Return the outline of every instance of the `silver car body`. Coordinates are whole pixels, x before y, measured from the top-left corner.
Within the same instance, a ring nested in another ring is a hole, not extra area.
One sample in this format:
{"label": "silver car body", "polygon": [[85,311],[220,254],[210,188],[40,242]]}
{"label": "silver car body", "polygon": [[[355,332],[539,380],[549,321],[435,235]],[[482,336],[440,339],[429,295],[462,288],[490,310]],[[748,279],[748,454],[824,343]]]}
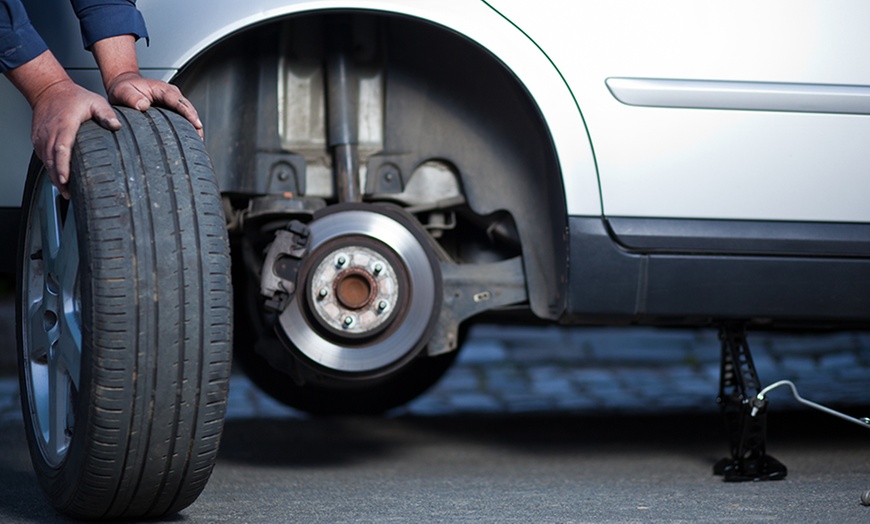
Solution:
{"label": "silver car body", "polygon": [[[139,44],[141,66],[148,75],[168,80],[201,52],[239,30],[287,15],[311,11],[349,8],[393,13],[424,19],[458,32],[487,49],[513,72],[537,103],[554,142],[564,183],[567,209],[570,215],[848,222],[870,222],[866,196],[870,191],[870,148],[863,146],[863,137],[870,136],[870,58],[866,23],[870,18],[870,5],[856,0],[702,3],[686,0],[531,3],[519,0],[463,1],[309,1],[263,0],[243,2],[192,0],[181,2],[145,0],[138,2],[151,30],[151,45]],[[82,85],[101,89],[91,56],[81,48],[77,22],[65,0],[28,4],[30,15],[59,59]],[[5,81],[0,86],[3,140],[2,207],[18,206],[28,156],[28,113],[23,100]]]}
{"label": "silver car body", "polygon": [[[866,323],[870,307],[866,266],[870,259],[869,150],[862,142],[870,133],[870,61],[865,20],[870,19],[870,5],[856,0],[699,3],[688,0],[531,3],[519,0],[320,0],[184,1],[143,0],[138,3],[150,27],[150,44],[139,41],[140,65],[145,75],[179,82],[201,110],[221,189],[233,195],[295,194],[335,203],[332,169],[324,141],[323,86],[298,75],[299,40],[324,37],[308,24],[347,13],[358,19],[388,21],[405,32],[389,42],[395,48],[413,41],[414,56],[405,56],[400,75],[382,68],[371,85],[360,84],[364,126],[375,130],[368,145],[362,129],[358,177],[370,201],[396,196],[379,178],[390,162],[401,164],[400,177],[417,177],[416,194],[403,193],[402,206],[433,208],[455,197],[463,199],[486,231],[501,227],[495,214],[504,211],[516,225],[524,281],[511,284],[526,290],[529,309],[538,318],[566,322],[707,323],[736,316],[755,320],[824,318]],[[100,76],[89,53],[82,50],[77,21],[65,0],[27,4],[35,25],[76,81],[99,92]],[[4,117],[1,210],[17,207],[29,152],[25,101],[4,81],[0,98]],[[277,189],[275,166],[290,160],[301,157],[302,182],[290,189]],[[398,88],[402,116],[387,126],[387,90]],[[277,55],[267,57],[248,47],[272,38],[270,30],[280,33]],[[262,143],[263,125],[276,115],[278,142]],[[388,86],[407,71],[413,84]],[[316,106],[315,124],[304,112]],[[267,85],[267,97],[251,85]]]}

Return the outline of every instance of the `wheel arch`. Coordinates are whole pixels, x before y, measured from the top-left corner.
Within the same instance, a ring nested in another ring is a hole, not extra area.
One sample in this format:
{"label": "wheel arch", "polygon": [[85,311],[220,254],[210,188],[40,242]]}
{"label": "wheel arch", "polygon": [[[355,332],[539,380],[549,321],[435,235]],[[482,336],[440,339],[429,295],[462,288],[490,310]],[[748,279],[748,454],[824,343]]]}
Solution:
{"label": "wheel arch", "polygon": [[[352,15],[390,17],[410,36],[410,28],[427,28],[439,41],[428,48],[403,49],[401,73],[409,77],[399,86],[407,92],[387,114],[398,115],[413,102],[415,108],[425,107],[437,123],[428,133],[436,132],[440,138],[427,145],[425,154],[403,159],[410,171],[422,161],[438,158],[457,166],[470,207],[481,216],[505,210],[512,214],[521,237],[531,309],[540,318],[557,319],[564,313],[568,263],[567,222],[568,214],[601,215],[600,194],[589,138],[581,115],[565,82],[544,54],[526,35],[482,2],[460,8],[425,2],[356,2]],[[224,138],[207,133],[222,189],[245,192],[254,188],[247,183],[238,184],[237,173],[250,170],[251,161],[243,158],[264,149],[263,134],[274,132],[275,123],[251,122],[263,118],[262,111],[251,105],[250,91],[255,88],[262,103],[263,91],[259,86],[237,85],[241,76],[216,69],[215,49],[229,49],[254,34],[266,34],[290,18],[330,15],[341,10],[334,2],[303,2],[268,10],[245,6],[234,7],[235,15],[221,17],[229,22],[209,33],[173,56],[162,52],[163,65],[182,70],[176,79],[199,109],[208,128],[236,127]],[[386,123],[389,153],[401,153],[414,148],[426,135],[419,132],[419,119],[399,118]],[[485,85],[476,80],[442,81],[449,70],[480,77],[482,68],[488,75]],[[438,53],[446,57],[451,51],[464,62],[424,59],[412,53]],[[220,81],[201,90],[204,77],[225,75]],[[258,60],[243,60],[249,68],[271,51],[256,50]],[[445,70],[434,72],[435,63],[452,62]],[[377,172],[380,163],[369,161],[369,173]],[[243,131],[256,127],[259,139]],[[379,157],[387,163],[396,160],[389,154]],[[509,115],[497,108],[513,108]],[[253,76],[263,77],[262,67]],[[488,101],[494,93],[498,102]]]}

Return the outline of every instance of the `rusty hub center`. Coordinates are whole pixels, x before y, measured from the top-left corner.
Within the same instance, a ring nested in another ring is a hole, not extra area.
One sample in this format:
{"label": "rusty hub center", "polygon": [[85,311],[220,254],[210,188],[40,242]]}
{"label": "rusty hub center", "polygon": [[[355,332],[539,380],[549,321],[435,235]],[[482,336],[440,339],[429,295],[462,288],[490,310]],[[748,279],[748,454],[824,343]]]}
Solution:
{"label": "rusty hub center", "polygon": [[376,294],[377,285],[373,278],[365,271],[354,268],[341,273],[337,278],[334,286],[336,297],[341,305],[349,309],[356,310],[362,309],[371,304]]}

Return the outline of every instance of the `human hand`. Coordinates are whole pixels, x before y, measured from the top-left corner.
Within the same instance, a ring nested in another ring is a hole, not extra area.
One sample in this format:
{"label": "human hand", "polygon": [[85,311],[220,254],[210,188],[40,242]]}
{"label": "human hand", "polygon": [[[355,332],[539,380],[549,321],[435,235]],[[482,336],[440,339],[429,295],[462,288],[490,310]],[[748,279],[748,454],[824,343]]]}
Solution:
{"label": "human hand", "polygon": [[159,80],[145,78],[135,72],[124,72],[108,81],[106,87],[110,103],[123,105],[143,111],[154,105],[166,108],[175,111],[191,122],[201,138],[203,137],[203,125],[195,108],[182,94],[178,87]]}
{"label": "human hand", "polygon": [[68,187],[72,149],[78,131],[82,123],[92,119],[106,129],[115,131],[121,128],[120,121],[106,99],[77,85],[69,79],[64,79],[50,85],[41,91],[32,101],[33,113],[31,139],[36,153],[46,167],[50,179],[65,198],[70,199]]}
{"label": "human hand", "polygon": [[6,72],[6,76],[26,98],[33,111],[31,137],[36,154],[44,163],[50,179],[64,197],[69,198],[68,184],[70,175],[70,163],[74,141],[81,124],[92,119],[108,130],[119,130],[121,125],[113,109],[104,98],[75,84],[50,52],[46,51],[25,64]]}

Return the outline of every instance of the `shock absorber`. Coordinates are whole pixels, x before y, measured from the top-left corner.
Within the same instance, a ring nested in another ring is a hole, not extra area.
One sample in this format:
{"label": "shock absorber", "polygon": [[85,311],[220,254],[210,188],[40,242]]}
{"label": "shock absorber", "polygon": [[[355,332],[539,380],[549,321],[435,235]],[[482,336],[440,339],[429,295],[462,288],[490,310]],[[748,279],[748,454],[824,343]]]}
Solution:
{"label": "shock absorber", "polygon": [[339,18],[330,24],[326,41],[327,141],[332,153],[334,182],[339,202],[361,202],[361,195],[359,173],[358,130],[359,84],[353,61],[353,35],[352,24],[348,18]]}

